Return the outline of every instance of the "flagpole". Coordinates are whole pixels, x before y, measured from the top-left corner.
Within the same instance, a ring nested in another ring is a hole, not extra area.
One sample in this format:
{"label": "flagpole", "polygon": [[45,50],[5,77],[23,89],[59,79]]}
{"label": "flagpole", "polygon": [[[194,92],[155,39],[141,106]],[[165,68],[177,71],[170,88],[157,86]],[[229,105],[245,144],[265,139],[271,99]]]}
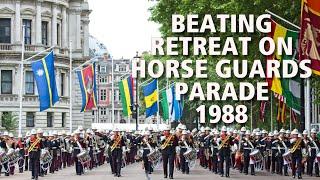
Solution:
{"label": "flagpole", "polygon": [[283,21],[298,29],[300,30],[300,27],[283,18],[280,16],[266,9],[265,12],[269,13],[270,15],[274,16]]}
{"label": "flagpole", "polygon": [[271,100],[270,106],[270,110],[271,114],[270,118],[271,122],[271,133],[273,130],[273,99],[272,92],[270,92],[271,96],[270,100],[271,98],[270,102]]}
{"label": "flagpole", "polygon": [[292,129],[292,108],[290,108],[290,132]]}
{"label": "flagpole", "polygon": [[252,99],[250,103],[251,105],[250,113],[251,119],[251,132],[253,129],[253,113],[252,108],[253,110]]}
{"label": "flagpole", "polygon": [[18,135],[21,136],[22,136],[22,117],[23,99],[23,89],[24,71],[24,60],[25,42],[25,25],[23,25],[22,28],[22,35],[21,52],[20,73],[20,85],[19,102],[19,130]]}
{"label": "flagpole", "polygon": [[311,113],[310,108],[311,108],[310,106],[310,102],[309,100],[311,100],[310,93],[310,79],[308,79],[310,78],[306,79],[306,98],[307,100],[305,100],[306,105],[304,106],[306,107],[305,110],[305,128],[307,131],[310,136],[310,134],[311,126],[310,121],[311,123],[310,118]]}
{"label": "flagpole", "polygon": [[111,88],[112,96],[112,102],[111,100],[112,104],[112,113],[111,118],[112,122],[112,126],[114,129],[114,122],[115,124],[114,119],[114,61],[112,55],[111,57],[111,73],[112,89]]}
{"label": "flagpole", "polygon": [[159,129],[160,118],[159,115],[160,117],[159,112],[159,108],[160,110],[159,105],[159,82],[157,79],[157,95],[158,93],[157,97],[158,95],[157,104],[157,108],[158,106],[157,113],[157,129]]}
{"label": "flagpole", "polygon": [[[170,125],[170,113],[168,109],[168,114],[167,125]],[[168,90],[169,86],[169,81],[167,77],[166,79],[166,91]],[[168,107],[169,109],[169,104]],[[160,91],[161,91],[161,90],[160,89]],[[167,93],[168,92],[166,92],[166,93]]]}
{"label": "flagpole", "polygon": [[71,83],[73,83],[72,74],[72,42],[70,39],[69,46],[69,54],[70,58],[69,67],[69,132],[72,133],[72,107],[73,109],[72,100],[73,100],[72,97],[72,91],[73,87],[72,89],[73,84]]}

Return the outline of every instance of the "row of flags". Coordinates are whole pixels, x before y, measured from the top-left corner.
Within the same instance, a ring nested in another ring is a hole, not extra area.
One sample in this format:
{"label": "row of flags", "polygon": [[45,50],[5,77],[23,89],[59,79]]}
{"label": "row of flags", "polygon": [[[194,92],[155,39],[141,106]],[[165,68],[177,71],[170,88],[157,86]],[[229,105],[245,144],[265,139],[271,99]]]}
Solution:
{"label": "row of flags", "polygon": [[[156,115],[160,110],[159,104],[161,103],[162,116],[163,120],[167,121],[169,120],[176,121],[180,121],[182,114],[183,107],[182,105],[182,101],[178,101],[175,95],[175,91],[174,84],[166,88],[161,91],[159,91],[158,83],[158,79],[154,79],[142,87],[143,95],[146,108],[145,112],[146,118]],[[123,116],[129,117],[132,113],[132,108],[134,104],[134,86],[132,77],[131,75],[119,82],[120,94],[123,110]]]}
{"label": "row of flags", "polygon": [[[38,91],[40,104],[40,111],[43,111],[55,105],[55,103],[59,101],[59,98],[55,76],[55,67],[54,62],[55,60],[53,50],[43,58],[39,60],[35,61],[31,63],[32,70],[34,75]],[[79,71],[77,73],[79,80],[80,87],[82,95],[82,105],[81,112],[85,111],[90,110],[97,107],[96,81],[95,66],[94,64],[90,64]]]}
{"label": "row of flags", "polygon": [[[276,60],[281,61],[285,60],[302,61],[306,59],[310,59],[311,63],[310,67],[315,75],[320,75],[320,4],[318,0],[302,0],[301,13],[301,27],[300,31],[296,31],[288,29],[271,19],[272,30],[267,36],[272,37],[276,43],[279,37],[286,39],[292,37],[295,52],[292,56],[285,55],[279,55],[275,50],[275,53],[267,57],[267,60]],[[277,78],[275,77],[267,79],[269,89],[274,92],[275,97],[278,101],[277,106],[277,121],[284,123],[286,119],[286,112],[288,107],[290,110],[290,118],[295,124],[297,121],[296,113],[300,113],[302,105],[301,102],[301,80],[299,76],[291,78]],[[268,102],[262,101],[260,105],[260,119],[264,120],[265,109]]]}

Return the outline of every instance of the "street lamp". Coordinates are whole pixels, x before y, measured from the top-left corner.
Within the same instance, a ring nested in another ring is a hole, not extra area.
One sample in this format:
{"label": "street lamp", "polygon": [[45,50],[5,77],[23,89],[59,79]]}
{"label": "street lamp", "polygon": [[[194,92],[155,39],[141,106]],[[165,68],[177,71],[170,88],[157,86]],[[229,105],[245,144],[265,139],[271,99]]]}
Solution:
{"label": "street lamp", "polygon": [[[139,109],[139,103],[138,105],[139,98],[138,83],[138,75],[137,73],[136,80],[136,100],[133,106],[132,104],[130,107],[133,113],[133,118],[135,115],[136,125],[136,132],[138,129],[138,125]],[[134,58],[135,60],[139,62],[139,61],[141,57],[139,55],[138,57],[138,52],[137,50],[136,55]]]}

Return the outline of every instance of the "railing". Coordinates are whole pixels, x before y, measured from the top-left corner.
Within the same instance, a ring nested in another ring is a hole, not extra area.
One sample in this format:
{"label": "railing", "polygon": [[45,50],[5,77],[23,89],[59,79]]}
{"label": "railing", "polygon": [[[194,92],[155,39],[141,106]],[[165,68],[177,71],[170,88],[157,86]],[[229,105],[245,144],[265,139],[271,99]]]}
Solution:
{"label": "railing", "polygon": [[12,44],[6,44],[0,43],[0,51],[8,51],[12,50]]}
{"label": "railing", "polygon": [[25,51],[36,51],[36,47],[38,46],[34,45],[25,45]]}

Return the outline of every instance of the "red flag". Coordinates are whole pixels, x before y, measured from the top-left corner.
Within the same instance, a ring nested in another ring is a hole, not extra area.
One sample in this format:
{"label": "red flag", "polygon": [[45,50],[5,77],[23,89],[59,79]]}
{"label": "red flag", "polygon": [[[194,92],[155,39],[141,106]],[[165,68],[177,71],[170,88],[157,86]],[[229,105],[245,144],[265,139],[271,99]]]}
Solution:
{"label": "red flag", "polygon": [[295,111],[294,113],[294,109],[293,111],[291,107],[290,112],[291,119],[296,125],[297,121],[297,117]]}
{"label": "red flag", "polygon": [[96,85],[95,65],[93,64],[91,64],[81,70],[77,72],[79,80],[80,87],[82,95],[82,105],[81,112],[89,110],[93,110],[92,109],[97,107]]}
{"label": "red flag", "polygon": [[264,122],[264,118],[265,112],[266,101],[261,101],[260,108],[260,119],[263,123]]}
{"label": "red flag", "polygon": [[301,13],[301,27],[299,41],[299,60],[302,61],[307,59],[311,59],[311,63],[310,68],[312,69],[313,73],[320,76],[320,5],[319,0],[302,0]]}

